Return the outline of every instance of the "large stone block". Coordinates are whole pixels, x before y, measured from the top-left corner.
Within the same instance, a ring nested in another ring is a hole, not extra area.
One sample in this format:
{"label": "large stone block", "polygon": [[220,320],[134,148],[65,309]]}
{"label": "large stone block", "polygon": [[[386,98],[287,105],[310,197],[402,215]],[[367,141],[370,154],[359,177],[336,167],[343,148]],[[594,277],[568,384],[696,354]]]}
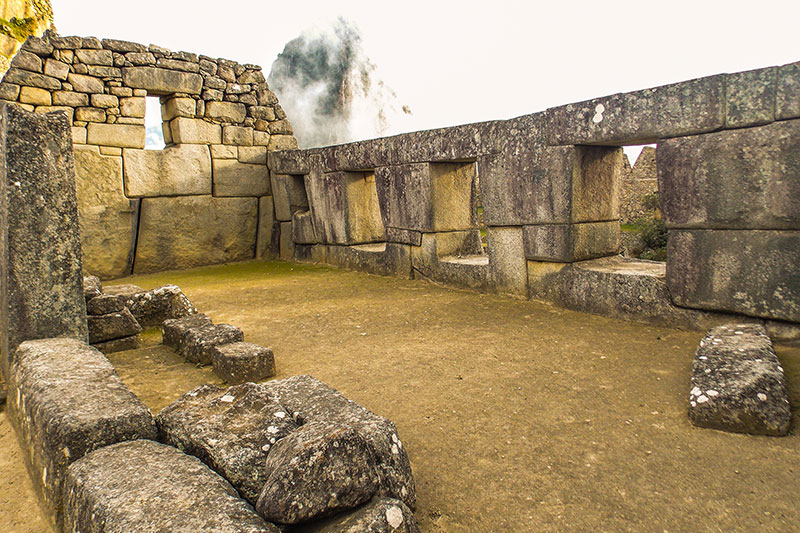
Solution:
{"label": "large stone block", "polygon": [[146,134],[144,125],[90,123],[87,127],[88,132],[87,139],[88,144],[126,148],[144,148]]}
{"label": "large stone block", "polygon": [[255,344],[243,342],[237,342],[214,347],[211,358],[214,372],[229,384],[239,384],[247,382],[259,382],[275,375],[275,368],[274,355],[271,349]]}
{"label": "large stone block", "polygon": [[273,232],[275,221],[273,197],[269,196],[259,198],[257,238],[256,247],[256,258],[259,259],[270,257],[273,252]]}
{"label": "large stone block", "polygon": [[800,62],[780,66],[778,70],[777,80],[775,113],[776,120],[783,120],[791,118],[800,118]]}
{"label": "large stone block", "polygon": [[141,150],[125,149],[123,153],[125,194],[129,197],[143,197],[189,195],[207,195],[212,193],[212,178],[211,159],[208,146],[184,144],[167,146],[164,150]]}
{"label": "large stone block", "polygon": [[196,111],[196,102],[194,98],[178,97],[170,98],[165,104],[161,106],[161,117],[163,121],[169,121],[176,117],[181,117],[194,118]]}
{"label": "large stone block", "polygon": [[266,165],[241,163],[237,160],[225,159],[213,159],[213,196],[263,196],[271,193],[270,182]]}
{"label": "large stone block", "polygon": [[309,209],[309,202],[307,194],[303,175],[296,175],[278,174],[270,171],[271,188],[273,195],[275,212],[277,220],[282,221],[290,221],[294,212],[299,211],[305,211]]}
{"label": "large stone block", "polygon": [[222,140],[221,131],[221,126],[200,120],[182,117],[178,117],[169,122],[172,140],[176,143],[199,144],[221,144]]}
{"label": "large stone block", "polygon": [[786,435],[789,431],[792,415],[783,370],[775,353],[773,345],[763,326],[750,324],[728,324],[711,329],[700,342],[693,364],[691,382],[689,417],[693,424],[697,426],[741,433],[778,436]]}
{"label": "large stone block", "polygon": [[126,297],[125,305],[143,328],[161,327],[164,321],[186,317],[198,312],[180,288],[174,285],[166,285],[147,291],[137,292]]}
{"label": "large stone block", "polygon": [[684,138],[672,139],[659,143],[656,153],[661,204],[667,228],[800,229],[800,164],[797,159],[800,152],[800,120],[790,120],[758,127],[720,132]]}
{"label": "large stone block", "polygon": [[253,258],[256,239],[257,209],[258,198],[216,198],[209,196],[167,198],[143,198],[142,203],[135,266],[135,273],[149,272],[244,260]]}
{"label": "large stone block", "polygon": [[294,258],[295,250],[295,246],[292,234],[292,222],[280,222],[279,258],[286,260],[291,260]]}
{"label": "large stone block", "polygon": [[775,108],[776,84],[778,71],[777,67],[766,68],[726,75],[726,95],[727,99],[726,116],[726,128],[732,128],[750,127],[769,123],[775,120]]}
{"label": "large stone block", "polygon": [[617,254],[620,249],[620,229],[618,221],[568,224],[525,226],[523,231],[525,255],[526,259],[545,261],[568,262],[578,261]]}
{"label": "large stone block", "polygon": [[497,292],[518,297],[526,298],[528,294],[527,283],[527,265],[523,240],[523,227],[488,227],[487,232],[487,238],[491,285]]}
{"label": "large stone block", "polygon": [[293,214],[292,221],[292,239],[295,244],[315,244],[319,242],[316,233],[311,213],[307,211],[302,212],[298,211]]}
{"label": "large stone block", "polygon": [[91,76],[73,73],[68,74],[68,81],[72,86],[74,91],[82,93],[103,94],[104,90],[104,85],[101,80]]}
{"label": "large stone block", "polygon": [[162,330],[162,343],[176,351],[177,353],[182,354],[185,334],[190,330],[202,326],[208,325],[212,323],[211,319],[204,314],[197,313],[180,318],[170,319],[163,321],[161,326]]}
{"label": "large stone block", "polygon": [[371,172],[336,172],[323,174],[313,171],[304,178],[314,224],[319,242],[333,244],[356,244],[385,241],[385,234],[378,200],[375,175]]}
{"label": "large stone block", "polygon": [[79,215],[75,191],[75,165],[70,137],[70,127],[65,117],[59,114],[47,115],[29,113],[12,104],[0,104],[0,369],[7,376],[9,357],[18,344],[24,340],[62,336],[72,336],[84,340],[88,339],[78,219]]}
{"label": "large stone block", "polygon": [[101,315],[88,315],[89,340],[92,344],[136,335],[142,331],[141,327],[128,309],[124,308],[119,312],[113,312]]}
{"label": "large stone block", "polygon": [[211,101],[206,104],[205,111],[205,117],[217,122],[238,124],[243,122],[246,116],[246,107],[244,104],[232,102],[219,102]]}
{"label": "large stone block", "polygon": [[[61,89],[61,82],[56,78],[41,74],[15,68],[10,68],[3,77],[3,84],[13,84],[21,86],[25,86],[36,87],[49,90],[57,90]],[[90,91],[80,91],[83,92],[92,92]],[[76,90],[80,90],[78,87]]]}
{"label": "large stone block", "polygon": [[725,124],[726,106],[725,75],[717,75],[639,91],[617,94],[549,109],[545,112],[546,122],[546,141],[552,145],[602,144],[646,144],[662,138],[694,135],[721,129]]}
{"label": "large stone block", "polygon": [[9,388],[14,392],[9,399],[9,414],[21,440],[29,446],[30,453],[25,455],[32,473],[32,480],[40,496],[40,501],[59,527],[61,524],[61,500],[65,471],[70,464],[96,449],[122,441],[156,437],[156,428],[150,411],[125,385],[117,375],[112,364],[98,351],[78,340],[62,338],[22,342],[15,354],[15,361],[10,373]]}
{"label": "large stone block", "polygon": [[489,257],[484,254],[480,236],[478,230],[423,234],[421,247],[411,247],[413,273],[415,278],[419,277],[450,285],[480,290],[485,290],[489,288]]}
{"label": "large stone block", "polygon": [[220,533],[280,533],[278,528],[259,517],[228,483],[198,460],[174,448],[148,440],[116,444],[96,451],[72,465],[67,472],[64,495],[65,531],[79,531],[87,533],[98,533],[110,531],[212,531]]}
{"label": "large stone block", "polygon": [[190,362],[205,365],[212,364],[212,356],[214,348],[218,346],[232,343],[243,342],[244,338],[243,333],[238,327],[227,324],[208,324],[187,330],[183,338],[182,355]]}
{"label": "large stone block", "polygon": [[377,243],[370,244],[347,246],[333,245],[326,246],[324,252],[324,262],[346,269],[388,276],[395,276],[407,279],[411,277],[412,268],[411,261],[411,246],[395,243]]}
{"label": "large stone block", "polygon": [[375,173],[378,200],[385,225],[396,228],[423,231],[446,231],[467,229],[475,226],[477,219],[477,186],[474,163],[416,163],[376,168]]}
{"label": "large stone block", "polygon": [[137,89],[143,89],[155,94],[185,93],[190,94],[200,94],[203,84],[203,78],[199,74],[152,67],[127,67],[122,69],[123,82],[125,86]]}
{"label": "large stone block", "polygon": [[86,147],[74,151],[76,174],[78,210],[84,269],[106,279],[123,276],[131,273],[133,234],[136,222],[136,210],[131,201],[123,195],[122,157],[101,155],[96,147]]}
{"label": "large stone block", "polygon": [[800,271],[797,267],[800,262],[800,231],[682,230],[670,230],[668,242],[667,282],[673,302],[678,306],[719,311],[726,311],[764,318],[800,322]]}

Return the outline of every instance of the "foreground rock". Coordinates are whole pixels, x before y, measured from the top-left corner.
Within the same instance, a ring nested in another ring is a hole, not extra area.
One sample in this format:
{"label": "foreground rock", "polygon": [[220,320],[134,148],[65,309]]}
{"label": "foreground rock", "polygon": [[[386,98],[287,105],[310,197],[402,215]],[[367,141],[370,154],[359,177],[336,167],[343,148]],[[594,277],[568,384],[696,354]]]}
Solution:
{"label": "foreground rock", "polygon": [[56,525],[61,524],[60,503],[62,483],[67,466],[95,449],[122,441],[156,437],[156,427],[149,410],[120,380],[110,362],[97,350],[77,340],[64,338],[30,341],[22,343],[17,350],[9,381],[9,389],[16,392],[9,397],[9,414],[21,440],[26,443],[31,453],[27,456],[33,473],[31,477],[45,509],[55,516]]}
{"label": "foreground rock", "polygon": [[700,343],[693,365],[691,383],[689,417],[694,425],[727,431],[752,434],[781,436],[788,434],[791,418],[791,414],[783,370],[775,354],[772,343],[762,326],[751,324],[717,326],[711,330]]}
{"label": "foreground rock", "polygon": [[183,354],[183,347],[186,333],[190,330],[201,326],[210,325],[212,322],[210,318],[204,314],[198,313],[183,318],[171,319],[164,321],[162,325],[162,344],[166,345],[174,350],[179,354]]}
{"label": "foreground rock", "polygon": [[275,371],[274,355],[271,349],[250,343],[241,342],[215,346],[211,353],[212,364],[215,373],[228,383],[233,384],[262,381],[274,375]]}
{"label": "foreground rock", "polygon": [[212,363],[212,350],[217,346],[231,343],[240,342],[244,340],[243,332],[238,328],[232,325],[224,324],[215,325],[210,324],[190,329],[184,335],[183,340],[182,353],[186,360],[190,362],[207,365]]}
{"label": "foreground rock", "polygon": [[278,528],[263,521],[228,483],[196,459],[172,447],[146,440],[118,444],[97,450],[69,467],[66,478],[64,496],[65,531],[78,531],[85,533],[116,531],[182,532],[251,533],[263,532],[278,533]]}
{"label": "foreground rock", "polygon": [[180,288],[174,285],[167,285],[152,290],[133,294],[128,297],[126,305],[143,328],[160,327],[165,320],[179,318],[191,315],[197,312],[189,300],[182,292]]}
{"label": "foreground rock", "polygon": [[199,458],[231,483],[245,499],[254,505],[267,477],[265,466],[267,456],[275,443],[298,428],[295,423],[269,390],[253,383],[246,383],[226,389],[210,385],[204,385],[194,389],[160,412],[156,419],[158,425],[160,440],[173,445]]}
{"label": "foreground rock", "polygon": [[127,308],[123,308],[122,312],[114,312],[102,315],[90,315],[87,317],[89,330],[89,340],[91,344],[137,335],[142,329],[138,322]]}
{"label": "foreground rock", "polygon": [[360,533],[364,532],[377,533],[420,533],[412,511],[401,501],[389,498],[377,498],[350,512],[342,514],[301,530],[310,533]]}

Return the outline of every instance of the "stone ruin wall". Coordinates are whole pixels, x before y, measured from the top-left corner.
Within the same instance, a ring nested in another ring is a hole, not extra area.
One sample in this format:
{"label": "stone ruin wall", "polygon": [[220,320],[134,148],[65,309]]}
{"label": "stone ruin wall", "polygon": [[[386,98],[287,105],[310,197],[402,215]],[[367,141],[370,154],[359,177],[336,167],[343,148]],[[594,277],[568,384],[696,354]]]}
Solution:
{"label": "stone ruin wall", "polygon": [[[297,148],[292,128],[274,94],[268,89],[261,67],[119,40],[60,36],[48,32],[41,38],[30,38],[24,44],[0,84],[0,98],[36,112],[63,111],[69,118],[72,129],[84,263],[86,270],[107,279],[128,274],[248,259],[271,253],[273,211],[266,161],[266,151]],[[165,150],[145,150],[145,97],[160,97]]]}

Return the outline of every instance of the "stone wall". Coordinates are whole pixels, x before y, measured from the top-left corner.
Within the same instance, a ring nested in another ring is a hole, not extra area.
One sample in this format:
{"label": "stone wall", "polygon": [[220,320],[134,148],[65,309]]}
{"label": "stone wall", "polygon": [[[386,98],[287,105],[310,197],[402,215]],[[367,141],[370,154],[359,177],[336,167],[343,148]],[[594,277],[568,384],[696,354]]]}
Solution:
{"label": "stone wall", "polygon": [[[0,84],[0,98],[39,113],[58,111],[67,114],[72,128],[84,262],[85,269],[106,279],[136,273],[254,258],[269,251],[272,237],[271,189],[266,164],[266,151],[297,148],[289,121],[266,83],[260,67],[118,40],[59,36],[48,32],[41,38],[29,38],[24,44]],[[145,97],[159,96],[165,144],[165,150],[145,150]]]}
{"label": "stone wall", "polygon": [[623,158],[620,207],[621,211],[621,223],[626,224],[631,224],[642,218],[653,215],[653,209],[647,209],[643,203],[645,197],[658,191],[657,179],[656,152],[655,148],[645,146],[631,169],[626,158]]}
{"label": "stone wall", "polygon": [[[281,229],[280,256],[287,259],[318,261],[378,273],[425,278],[454,285],[552,301],[568,307],[607,314],[704,327],[725,312],[769,320],[773,331],[800,333],[800,281],[796,269],[800,256],[800,63],[740,73],[724,74],[562,106],[506,121],[480,123],[308,150],[270,152],[269,157],[275,213]],[[655,263],[602,258],[618,254],[623,145],[659,143],[652,162],[658,161],[658,184],[671,243],[666,268]],[[480,207],[487,228],[488,254],[482,254],[477,213]]]}

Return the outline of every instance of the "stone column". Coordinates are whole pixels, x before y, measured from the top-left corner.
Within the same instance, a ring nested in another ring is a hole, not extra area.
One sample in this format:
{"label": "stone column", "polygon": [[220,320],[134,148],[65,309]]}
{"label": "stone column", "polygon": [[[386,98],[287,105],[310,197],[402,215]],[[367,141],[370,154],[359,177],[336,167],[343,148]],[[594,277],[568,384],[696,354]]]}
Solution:
{"label": "stone column", "polygon": [[69,120],[63,113],[36,114],[25,111],[16,105],[0,103],[0,343],[2,372],[7,376],[12,352],[22,341],[65,336],[88,341],[85,301],[83,295],[81,253],[75,186],[75,172]]}

